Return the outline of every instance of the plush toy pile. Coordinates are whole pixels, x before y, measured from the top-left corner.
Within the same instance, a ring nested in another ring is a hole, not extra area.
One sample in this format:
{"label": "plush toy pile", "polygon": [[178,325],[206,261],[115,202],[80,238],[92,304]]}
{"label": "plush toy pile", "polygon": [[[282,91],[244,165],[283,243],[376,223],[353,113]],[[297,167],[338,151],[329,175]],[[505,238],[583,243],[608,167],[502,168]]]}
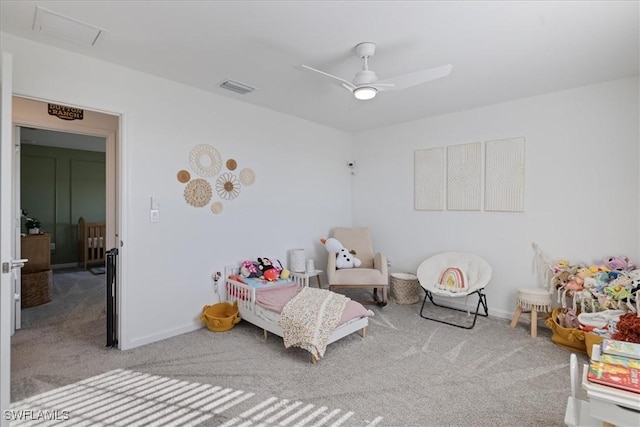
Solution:
{"label": "plush toy pile", "polygon": [[554,331],[552,339],[561,333],[570,332],[575,337],[579,337],[578,332],[583,333],[582,337],[572,343],[577,347],[581,339],[589,354],[589,342],[596,344],[606,337],[623,341],[640,342],[640,270],[627,256],[612,256],[592,264],[573,264],[564,258],[554,261],[548,258],[534,242],[534,265],[541,282],[549,283],[551,293],[557,293],[558,302],[561,306],[554,309],[553,314],[546,322]]}
{"label": "plush toy pile", "polygon": [[566,260],[558,260],[552,267],[552,285],[558,293],[559,302],[565,307],[567,298],[573,299],[573,308],[582,312],[598,312],[604,310],[620,310],[638,313],[640,308],[640,271],[627,257],[608,257],[602,263],[589,265],[573,264]]}
{"label": "plush toy pile", "polygon": [[274,263],[271,259],[264,257],[266,258],[257,258],[257,261],[246,260],[242,262],[240,269],[240,276],[247,278],[258,278],[270,281],[276,281],[280,279],[284,280],[289,279],[290,271],[283,267],[278,259]]}

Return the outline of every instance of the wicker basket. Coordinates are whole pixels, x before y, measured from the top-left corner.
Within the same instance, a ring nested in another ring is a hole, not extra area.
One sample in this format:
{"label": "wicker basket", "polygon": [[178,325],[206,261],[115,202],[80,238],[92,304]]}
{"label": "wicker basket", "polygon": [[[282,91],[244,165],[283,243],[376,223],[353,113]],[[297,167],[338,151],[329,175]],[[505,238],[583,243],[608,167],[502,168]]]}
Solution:
{"label": "wicker basket", "polygon": [[21,279],[21,307],[24,308],[40,305],[50,302],[52,298],[52,274],[50,270],[39,272],[22,274]]}
{"label": "wicker basket", "polygon": [[586,333],[584,334],[585,340],[585,344],[587,353],[590,358],[592,354],[593,345],[598,345],[603,341],[604,337],[593,333]]}
{"label": "wicker basket", "polygon": [[587,352],[585,340],[585,333],[581,330],[577,328],[564,328],[557,323],[557,318],[562,309],[563,308],[555,308],[552,312],[551,317],[548,318],[545,323],[553,332],[551,339],[555,344],[573,351],[578,351],[586,354]]}
{"label": "wicker basket", "polygon": [[215,332],[221,332],[230,330],[241,320],[239,313],[237,302],[231,304],[227,302],[223,302],[208,306],[204,306],[200,319],[204,323],[205,323],[208,329]]}
{"label": "wicker basket", "polygon": [[420,287],[418,279],[415,275],[407,273],[393,273],[391,276],[390,296],[393,301],[399,304],[414,304],[420,301]]}

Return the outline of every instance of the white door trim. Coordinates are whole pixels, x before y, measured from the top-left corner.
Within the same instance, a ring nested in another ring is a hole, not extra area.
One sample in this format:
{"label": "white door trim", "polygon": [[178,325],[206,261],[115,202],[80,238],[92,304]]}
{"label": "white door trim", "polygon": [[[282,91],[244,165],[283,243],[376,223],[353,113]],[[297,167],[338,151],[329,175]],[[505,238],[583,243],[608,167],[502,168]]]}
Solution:
{"label": "white door trim", "polygon": [[[13,139],[12,162],[13,171],[12,194],[12,207],[13,239],[12,256],[14,260],[18,260],[22,258],[21,251],[21,211],[20,188],[20,167],[21,155],[20,151],[21,147],[20,131],[20,127],[16,126],[12,126],[13,132]],[[13,274],[14,302],[13,308],[14,312],[12,318],[13,323],[12,328],[12,333],[21,328],[21,270],[15,269]]]}
{"label": "white door trim", "polygon": [[[61,104],[83,109],[84,113],[83,121],[67,121],[59,119],[46,113],[47,103],[60,103],[53,100],[46,100],[30,97],[15,95],[13,99],[13,123],[17,125],[42,129],[102,137],[106,138],[106,221],[107,231],[106,246],[108,250],[114,247],[120,248],[123,225],[122,211],[124,201],[122,197],[123,191],[122,185],[124,168],[121,144],[122,126],[123,115],[92,109],[87,109],[82,106],[65,103]],[[116,309],[118,348],[123,348],[122,307],[124,298],[123,285],[124,267],[121,261],[123,257],[119,255],[119,260],[116,278],[117,282],[118,305]]]}
{"label": "white door trim", "polygon": [[[2,51],[0,58],[0,212],[0,265],[11,266],[13,239],[7,238],[13,234],[13,224],[11,223],[12,211],[13,174],[11,170],[13,158],[12,117],[12,54]],[[2,416],[10,407],[11,361],[12,307],[14,300],[13,290],[12,269],[7,272],[4,268],[0,268],[0,408]],[[3,415],[0,420],[0,426],[9,426],[9,421]]]}

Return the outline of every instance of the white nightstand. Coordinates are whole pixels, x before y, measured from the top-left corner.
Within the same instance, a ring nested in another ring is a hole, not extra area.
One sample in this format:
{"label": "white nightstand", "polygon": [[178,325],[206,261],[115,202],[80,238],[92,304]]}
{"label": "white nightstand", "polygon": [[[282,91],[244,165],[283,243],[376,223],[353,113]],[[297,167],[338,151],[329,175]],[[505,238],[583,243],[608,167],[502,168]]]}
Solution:
{"label": "white nightstand", "polygon": [[319,288],[322,289],[320,277],[320,273],[324,272],[322,271],[324,270],[315,270],[311,272],[291,272],[290,274],[293,276],[307,280],[307,284],[308,283],[308,279],[315,276],[317,279],[317,283]]}

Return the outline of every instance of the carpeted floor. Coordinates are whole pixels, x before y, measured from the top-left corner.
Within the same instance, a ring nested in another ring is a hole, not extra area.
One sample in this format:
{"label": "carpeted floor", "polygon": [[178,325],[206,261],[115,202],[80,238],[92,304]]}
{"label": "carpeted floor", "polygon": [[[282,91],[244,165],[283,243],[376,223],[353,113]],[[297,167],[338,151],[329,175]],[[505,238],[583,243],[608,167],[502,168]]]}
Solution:
{"label": "carpeted floor", "polygon": [[88,269],[92,274],[96,275],[105,274],[106,272],[106,271],[105,267],[92,267]]}
{"label": "carpeted floor", "polygon": [[[216,333],[203,329],[127,351],[105,349],[104,277],[85,272],[71,272],[69,278],[55,274],[56,294],[52,303],[24,310],[24,328],[12,338],[12,408],[58,410],[61,417],[68,410],[66,425],[220,425],[471,426],[564,426],[564,412],[569,391],[569,352],[551,343],[549,330],[541,327],[537,340],[530,337],[526,321],[511,330],[508,319],[479,318],[474,330],[465,330],[425,320],[417,314],[421,304],[376,307],[364,340],[357,333],[330,345],[323,359],[313,366],[306,350],[284,348],[281,338],[271,336],[265,341],[260,329],[244,321],[228,332]],[[87,388],[87,384],[121,376],[140,379],[142,388],[120,393],[127,382],[116,379],[112,388]],[[172,388],[145,388],[144,381],[170,382]],[[194,408],[195,390],[205,390]],[[53,401],[58,406],[42,406],[39,400]],[[147,399],[140,392],[149,391],[157,397]],[[58,300],[59,312],[49,306]],[[96,281],[85,284],[80,276]],[[579,355],[579,362],[586,361],[586,356]],[[40,312],[50,311],[51,319]],[[184,388],[179,394],[170,391]]]}

